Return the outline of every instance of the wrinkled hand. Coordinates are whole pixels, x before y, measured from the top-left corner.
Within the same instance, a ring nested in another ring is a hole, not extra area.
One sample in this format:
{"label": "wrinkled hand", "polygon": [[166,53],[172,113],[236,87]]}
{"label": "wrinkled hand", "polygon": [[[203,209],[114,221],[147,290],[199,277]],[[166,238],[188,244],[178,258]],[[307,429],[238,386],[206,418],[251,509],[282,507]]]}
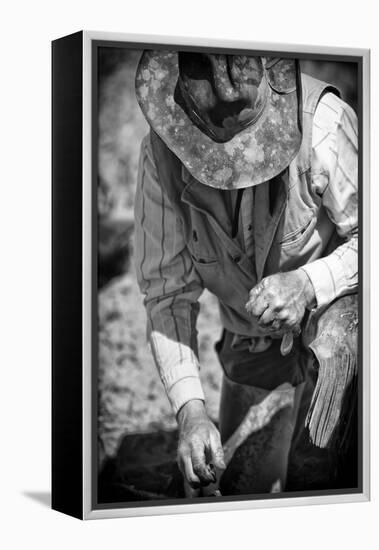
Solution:
{"label": "wrinkled hand", "polygon": [[179,435],[178,456],[178,465],[184,477],[192,488],[197,488],[201,486],[206,486],[216,481],[216,474],[214,468],[225,469],[224,456],[219,433],[215,426],[209,418],[205,410],[203,402],[199,400],[191,400],[182,407],[178,414]]}
{"label": "wrinkled hand", "polygon": [[296,334],[300,334],[300,325],[305,313],[305,309],[313,304],[315,297],[313,286],[305,271],[300,269],[298,270],[271,275],[265,278],[250,291],[249,298],[246,308],[249,313],[256,318],[260,327],[268,329],[277,335],[283,334],[289,332]]}

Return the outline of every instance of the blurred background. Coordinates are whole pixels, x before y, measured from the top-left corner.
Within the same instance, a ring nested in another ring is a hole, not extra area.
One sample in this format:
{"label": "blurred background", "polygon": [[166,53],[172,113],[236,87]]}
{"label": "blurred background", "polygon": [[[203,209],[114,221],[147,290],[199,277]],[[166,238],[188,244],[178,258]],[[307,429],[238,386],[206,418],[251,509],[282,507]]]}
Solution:
{"label": "blurred background", "polygon": [[[140,142],[149,129],[135,98],[134,89],[135,71],[142,52],[125,48],[99,48],[98,69],[98,122],[99,132],[98,155],[98,310],[99,344],[98,394],[99,502],[124,501],[180,496],[178,485],[178,473],[175,468],[176,424],[147,345],[145,335],[146,318],[133,267],[133,209]],[[203,293],[198,323],[201,375],[208,411],[212,419],[217,422],[221,375],[221,370],[213,347],[221,332],[216,299],[208,292]],[[351,63],[301,60],[302,72],[336,85],[343,97],[356,111],[357,105],[357,66]],[[322,481],[318,477],[316,487],[322,486]],[[310,478],[307,482],[311,489],[312,482]]]}

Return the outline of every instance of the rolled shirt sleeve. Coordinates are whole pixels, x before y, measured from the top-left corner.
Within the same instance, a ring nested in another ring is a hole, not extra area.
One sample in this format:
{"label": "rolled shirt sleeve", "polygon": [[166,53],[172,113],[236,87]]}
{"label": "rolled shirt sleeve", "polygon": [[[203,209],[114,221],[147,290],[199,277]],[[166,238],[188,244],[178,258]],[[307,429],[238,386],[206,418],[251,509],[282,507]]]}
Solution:
{"label": "rolled shirt sleeve", "polygon": [[322,197],[322,203],[329,217],[336,227],[337,233],[345,241],[329,255],[307,264],[302,267],[307,273],[313,285],[318,308],[326,305],[341,295],[357,290],[358,280],[358,141],[357,118],[353,110],[335,95],[328,93],[321,100],[317,108],[314,119],[312,147],[313,145],[312,179],[315,192]]}
{"label": "rolled shirt sleeve", "polygon": [[188,401],[192,399],[205,400],[199,376],[199,364],[197,346],[196,320],[199,308],[198,300],[203,290],[201,281],[193,267],[191,258],[185,244],[181,229],[181,222],[173,209],[167,196],[159,182],[151,147],[150,136],[146,136],[141,145],[141,149],[135,205],[135,264],[138,282],[141,290],[145,297],[144,301],[147,314],[147,335],[158,370],[175,414]]}

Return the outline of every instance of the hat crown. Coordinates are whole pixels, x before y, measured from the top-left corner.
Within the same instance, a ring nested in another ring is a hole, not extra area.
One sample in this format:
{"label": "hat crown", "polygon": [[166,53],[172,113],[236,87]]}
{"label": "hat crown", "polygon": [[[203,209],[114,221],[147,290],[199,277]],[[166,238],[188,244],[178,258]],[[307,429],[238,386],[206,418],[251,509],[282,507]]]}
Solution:
{"label": "hat crown", "polygon": [[268,92],[268,85],[261,57],[250,57],[243,55],[204,54],[200,53],[180,52],[178,56],[178,62],[179,74],[175,99],[196,126],[212,139],[220,143],[228,141],[257,119],[263,110]]}

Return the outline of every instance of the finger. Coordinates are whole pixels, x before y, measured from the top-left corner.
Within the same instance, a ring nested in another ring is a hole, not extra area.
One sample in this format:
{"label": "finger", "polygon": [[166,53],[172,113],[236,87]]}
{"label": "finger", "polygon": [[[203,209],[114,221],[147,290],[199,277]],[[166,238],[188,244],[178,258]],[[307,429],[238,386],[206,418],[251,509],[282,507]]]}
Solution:
{"label": "finger", "polygon": [[292,320],[291,319],[290,313],[287,308],[282,310],[275,313],[275,318],[271,325],[273,329],[274,330],[292,330],[293,324]]}
{"label": "finger", "polygon": [[293,332],[296,326],[298,326],[298,322],[297,321],[296,316],[295,316],[289,312],[283,312],[282,315],[278,315],[278,318],[281,319],[282,325],[282,329],[284,330]]}
{"label": "finger", "polygon": [[258,297],[254,302],[250,304],[249,308],[247,308],[248,312],[255,317],[260,317],[263,313],[269,306],[269,304],[264,294],[262,294],[258,296]]}
{"label": "finger", "polygon": [[183,458],[183,466],[184,472],[182,472],[190,486],[195,489],[200,487],[201,483],[200,479],[199,478],[195,473],[193,469],[192,461],[190,456],[187,456]]}
{"label": "finger", "polygon": [[215,467],[219,469],[225,469],[226,465],[224,461],[224,452],[222,446],[220,437],[219,432],[216,432],[211,434],[210,438],[210,442],[211,460]]}
{"label": "finger", "polygon": [[264,289],[265,288],[265,284],[263,279],[261,282],[260,282],[251,289],[249,293],[249,301],[254,301]]}
{"label": "finger", "polygon": [[276,319],[277,313],[270,307],[268,307],[263,313],[259,319],[258,323],[261,325],[265,326],[269,325]]}
{"label": "finger", "polygon": [[193,467],[195,473],[198,477],[202,486],[206,486],[216,481],[216,476],[213,468],[209,465],[204,462],[196,462],[196,458],[195,461],[193,459]]}
{"label": "finger", "polygon": [[283,323],[281,319],[275,318],[277,319],[274,319],[271,325],[271,326],[274,331],[280,331],[282,329],[282,325]]}
{"label": "finger", "polygon": [[249,299],[247,303],[246,304],[246,308],[249,312],[249,310],[253,305],[257,299],[264,290],[264,285],[262,280],[261,282],[254,287],[253,288],[249,293]]}
{"label": "finger", "polygon": [[297,329],[296,327],[298,326],[288,310],[284,309],[275,313],[275,319],[272,321],[271,326],[272,331],[277,332],[282,332],[283,334],[286,332],[291,332],[296,333]]}
{"label": "finger", "polygon": [[205,449],[202,444],[195,444],[192,446],[191,453],[193,470],[199,479],[202,485],[207,485],[210,483],[214,482],[215,478],[214,474],[211,469],[206,462]]}
{"label": "finger", "polygon": [[199,477],[195,473],[193,469],[192,461],[190,451],[188,447],[187,450],[183,450],[179,452],[178,459],[178,465],[181,472],[190,486],[193,488],[197,488],[201,485]]}

